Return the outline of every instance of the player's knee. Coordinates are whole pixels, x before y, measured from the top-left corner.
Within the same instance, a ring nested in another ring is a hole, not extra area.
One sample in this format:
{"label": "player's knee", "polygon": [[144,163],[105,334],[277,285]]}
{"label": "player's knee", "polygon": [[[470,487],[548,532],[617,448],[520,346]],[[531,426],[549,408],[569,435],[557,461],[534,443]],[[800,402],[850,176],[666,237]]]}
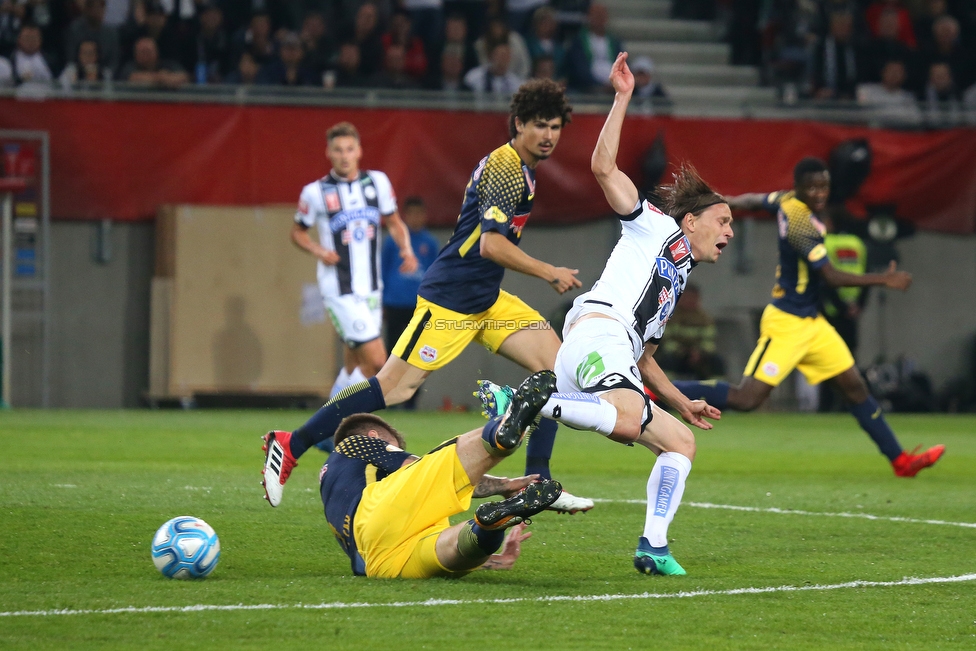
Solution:
{"label": "player's knee", "polygon": [[634,442],[640,437],[642,424],[640,416],[631,414],[623,413],[618,409],[618,417],[612,433],[609,438],[614,441],[625,444],[629,444]]}
{"label": "player's knee", "polygon": [[697,448],[696,440],[694,435],[690,428],[683,426],[678,431],[670,451],[682,454],[693,462]]}
{"label": "player's knee", "polygon": [[754,410],[761,406],[765,399],[765,395],[759,395],[749,391],[740,393],[736,401],[735,408],[740,411],[749,412]]}

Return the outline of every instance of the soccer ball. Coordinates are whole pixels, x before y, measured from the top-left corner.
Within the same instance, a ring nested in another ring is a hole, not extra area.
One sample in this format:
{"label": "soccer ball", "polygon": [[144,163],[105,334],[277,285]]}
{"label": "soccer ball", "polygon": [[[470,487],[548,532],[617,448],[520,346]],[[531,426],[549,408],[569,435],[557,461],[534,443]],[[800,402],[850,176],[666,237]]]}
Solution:
{"label": "soccer ball", "polygon": [[215,531],[203,520],[190,516],[179,516],[168,521],[159,528],[153,539],[151,551],[153,561],[157,569],[166,577],[180,579],[203,578],[210,574],[217,565],[220,555],[220,543]]}

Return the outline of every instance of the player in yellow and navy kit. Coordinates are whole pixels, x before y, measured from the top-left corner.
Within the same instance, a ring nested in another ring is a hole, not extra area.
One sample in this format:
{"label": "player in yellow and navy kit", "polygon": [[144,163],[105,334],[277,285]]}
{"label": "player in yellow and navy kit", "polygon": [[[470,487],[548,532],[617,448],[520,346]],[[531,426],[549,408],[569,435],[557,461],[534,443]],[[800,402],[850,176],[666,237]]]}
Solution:
{"label": "player in yellow and navy kit", "polygon": [[763,312],[757,346],[748,362],[740,386],[731,386],[725,382],[674,382],[676,386],[691,399],[703,399],[717,408],[750,411],[761,405],[769,395],[795,368],[813,385],[832,379],[851,405],[851,413],[891,463],[897,476],[913,477],[922,469],[935,464],[945,449],[940,444],[920,454],[905,452],[887,423],[877,402],[871,395],[846,344],[817,308],[823,282],[832,287],[881,286],[905,291],[911,283],[911,275],[897,269],[893,260],[885,273],[850,274],[830,265],[823,237],[826,230],[816,215],[824,210],[830,190],[830,177],[826,165],[817,158],[804,158],[794,168],[794,191],[767,194],[748,194],[730,199],[730,207],[742,210],[767,210],[776,214],[779,240],[779,263],[772,301]]}
{"label": "player in yellow and navy kit", "polygon": [[[272,463],[273,442],[269,440],[265,469],[266,496],[272,505],[277,505],[291,466],[311,445],[326,445],[339,420],[353,413],[374,411],[409,400],[430,373],[454,360],[472,340],[534,372],[553,367],[560,340],[537,311],[500,287],[506,268],[543,279],[561,294],[581,286],[576,270],[554,266],[529,256],[519,248],[522,231],[529,217],[536,192],[535,168],[552,154],[572,111],[560,86],[550,80],[530,80],[513,97],[509,119],[510,142],[493,151],[476,165],[465,191],[463,203],[453,235],[423,277],[413,318],[395,345],[392,354],[376,377],[342,391],[301,427],[277,443],[283,465]],[[526,473],[549,477],[549,462],[558,424],[550,419],[543,419],[527,446]],[[552,509],[573,512],[592,509],[593,501],[563,493]]]}
{"label": "player in yellow and navy kit", "polygon": [[[519,556],[519,544],[529,536],[518,526],[505,541],[505,530],[522,523],[551,504],[562,491],[558,482],[531,476],[512,479],[493,477],[484,473],[518,448],[526,431],[555,387],[555,375],[548,370],[530,376],[518,389],[515,403],[505,416],[493,418],[484,427],[453,438],[421,458],[403,451],[403,437],[379,416],[359,413],[343,420],[335,434],[336,447],[320,473],[320,492],[330,529],[351,561],[353,574],[379,578],[401,578],[460,577],[480,567],[508,570]],[[472,497],[485,497],[498,494],[508,499],[480,504],[473,519],[451,527],[448,517],[467,511]],[[505,543],[502,554],[495,553]]]}

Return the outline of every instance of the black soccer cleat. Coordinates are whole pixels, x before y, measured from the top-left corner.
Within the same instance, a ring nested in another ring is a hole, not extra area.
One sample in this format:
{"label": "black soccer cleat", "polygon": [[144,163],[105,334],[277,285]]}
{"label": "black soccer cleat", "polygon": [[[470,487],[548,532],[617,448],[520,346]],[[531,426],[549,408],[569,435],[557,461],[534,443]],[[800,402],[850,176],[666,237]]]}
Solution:
{"label": "black soccer cleat", "polygon": [[498,447],[507,450],[513,450],[518,447],[526,430],[533,426],[540,411],[556,388],[556,377],[553,371],[544,370],[533,374],[524,380],[515,392],[506,414],[505,420],[499,427],[495,435],[495,440]]}
{"label": "black soccer cleat", "polygon": [[562,487],[558,481],[550,479],[543,479],[524,488],[513,496],[504,500],[484,503],[477,508],[475,514],[475,521],[482,529],[489,530],[504,529],[523,522],[528,523],[530,517],[544,510],[558,498],[562,491]]}

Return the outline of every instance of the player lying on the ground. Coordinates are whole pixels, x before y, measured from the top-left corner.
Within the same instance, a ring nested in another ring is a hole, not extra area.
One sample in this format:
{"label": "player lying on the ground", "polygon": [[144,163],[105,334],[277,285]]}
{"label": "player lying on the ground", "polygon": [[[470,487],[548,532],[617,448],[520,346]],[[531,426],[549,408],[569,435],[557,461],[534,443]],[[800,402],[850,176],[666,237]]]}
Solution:
{"label": "player lying on the ground", "polygon": [[[529,476],[513,479],[490,477],[487,472],[520,446],[523,436],[556,386],[554,373],[544,370],[527,378],[515,393],[509,409],[502,417],[494,417],[482,428],[451,439],[420,458],[403,451],[403,437],[380,417],[370,414],[354,414],[343,421],[335,433],[335,449],[320,473],[320,490],[327,521],[343,550],[350,556],[354,574],[380,578],[460,577],[478,568],[509,569],[518,557],[520,543],[528,537],[519,526],[505,541],[505,530],[544,510],[558,498],[561,488],[557,481]],[[476,509],[474,519],[452,526],[447,518],[468,510],[472,497],[510,496],[505,500],[483,503]],[[505,542],[505,551],[495,553]]]}
{"label": "player lying on the ground", "polygon": [[[487,155],[472,172],[453,235],[425,274],[419,289],[416,311],[385,364],[375,377],[342,391],[284,440],[277,441],[283,456],[280,472],[272,466],[265,469],[266,498],[273,507],[278,505],[293,464],[312,446],[325,447],[342,418],[354,413],[375,411],[409,400],[430,373],[450,363],[473,341],[533,372],[553,368],[560,340],[540,313],[500,287],[506,268],[543,279],[560,294],[580,286],[576,270],[554,266],[529,256],[519,248],[522,231],[528,221],[536,191],[535,168],[552,154],[572,112],[562,88],[553,81],[537,79],[524,83],[513,97],[509,119],[510,141]],[[550,477],[549,464],[558,423],[544,418],[527,444],[525,473]],[[594,502],[563,492],[551,509],[570,513],[591,509]]]}
{"label": "player lying on the ground", "polygon": [[934,464],[944,452],[944,445],[937,445],[919,454],[905,452],[887,422],[880,406],[870,393],[847,345],[834,328],[818,310],[822,282],[834,287],[877,286],[906,291],[912,282],[911,274],[897,270],[893,261],[885,273],[852,274],[837,269],[829,262],[823,236],[827,230],[815,215],[824,210],[830,191],[830,175],[824,162],[815,158],[804,158],[794,168],[794,191],[767,194],[747,194],[732,198],[729,203],[733,209],[771,211],[777,215],[779,242],[779,263],[772,301],[764,310],[760,324],[760,338],[737,387],[724,382],[674,382],[687,397],[704,399],[721,409],[750,411],[760,406],[770,394],[794,369],[798,369],[812,386],[828,380],[835,383],[851,405],[851,413],[892,465],[896,477],[913,477],[921,470]]}
{"label": "player lying on the ground", "polygon": [[[547,403],[541,413],[577,429],[591,429],[625,445],[636,441],[658,455],[647,485],[647,514],[633,563],[640,572],[655,574],[686,574],[668,550],[668,528],[678,508],[695,453],[695,437],[683,423],[649,402],[642,388],[647,384],[689,423],[706,430],[713,426],[704,418],[720,418],[720,412],[702,400],[689,400],[671,384],[653,357],[694,263],[717,261],[732,235],[732,215],[724,197],[714,192],[691,167],[684,167],[675,175],[673,184],[660,189],[667,214],[652,206],[616,164],[621,129],[635,82],[622,52],[614,63],[610,79],[617,94],[590,161],[611,208],[620,216],[622,232],[601,276],[590,291],[577,298],[567,316],[555,367],[558,390]],[[494,385],[481,384],[487,404],[506,401]]]}

